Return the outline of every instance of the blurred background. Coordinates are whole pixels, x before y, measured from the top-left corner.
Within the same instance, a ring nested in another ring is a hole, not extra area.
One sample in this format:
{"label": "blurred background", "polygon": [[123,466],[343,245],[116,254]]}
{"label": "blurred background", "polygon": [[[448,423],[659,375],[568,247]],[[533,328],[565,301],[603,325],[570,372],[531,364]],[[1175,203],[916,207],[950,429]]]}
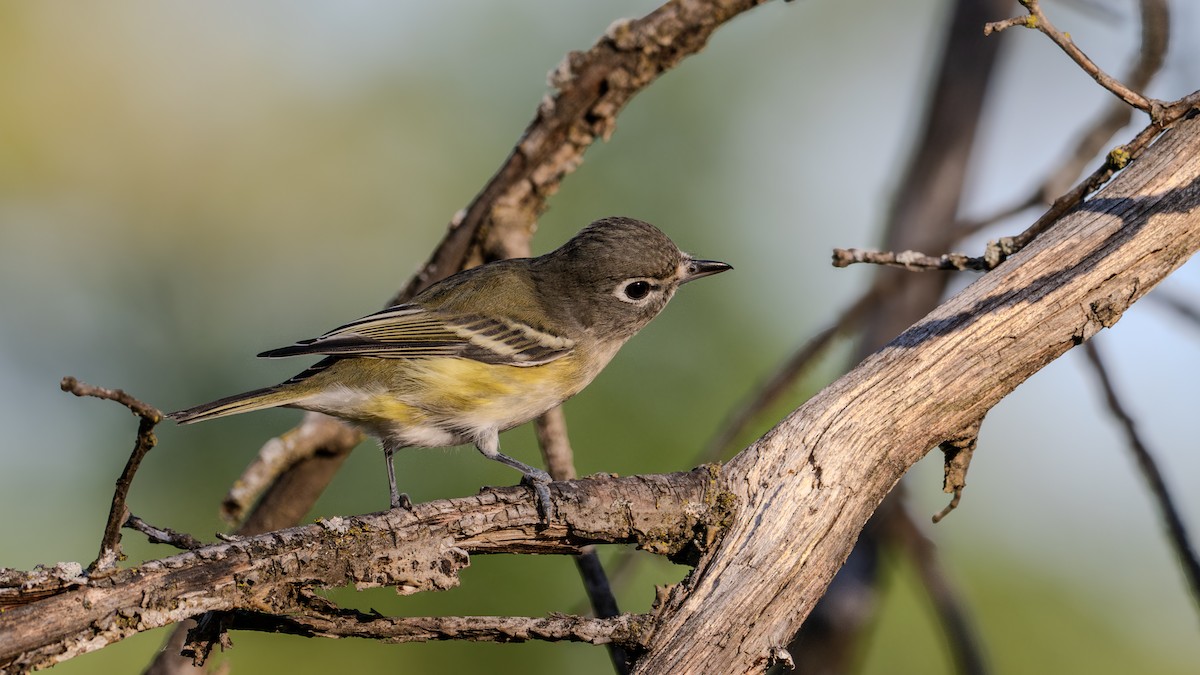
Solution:
{"label": "blurred background", "polygon": [[[231,2],[137,1],[82,3],[30,0],[0,4],[0,423],[0,567],[91,560],[137,424],[122,407],[59,392],[62,375],[125,390],[168,411],[285,379],[308,362],[255,360],[254,353],[314,335],[379,308],[426,258],[453,214],[470,200],[506,156],[546,89],[545,76],[569,50],[587,48],[615,18],[645,15],[658,2]],[[873,247],[920,115],[947,3],[937,0],[807,0],[766,5],[719,29],[709,47],[631,101],[610,143],[596,145],[550,203],[533,244],[538,254],[554,248],[595,217],[628,214],[657,224],[687,251],[731,262],[737,271],[690,287],[566,409],[580,472],[647,473],[689,469],[730,408],[869,283],[873,269],[830,267],[832,247]],[[1073,351],[1024,384],[987,417],[961,508],[931,531],[974,614],[995,672],[1192,673],[1200,659],[1200,622],[1138,472],[1081,356]],[[990,93],[964,215],[984,215],[1027,195],[1109,97],[1038,33],[1013,31]],[[1200,331],[1148,297],[1098,339],[1194,534],[1200,526],[1200,460],[1194,430]],[[238,633],[225,660],[238,672],[324,673],[352,662],[357,673],[457,671],[485,664],[489,672],[612,672],[603,649],[581,645],[378,644]],[[131,491],[130,508],[144,519],[210,539],[221,529],[216,504],[264,439],[294,424],[298,411],[269,411],[186,428],[165,424]],[[340,602],[393,614],[532,614],[585,611],[575,565],[558,557],[475,557],[457,590],[400,599],[389,590],[332,592]],[[892,559],[862,673],[950,672],[942,639],[908,563]],[[1137,46],[1137,9],[1125,0],[1044,2],[1046,10],[1105,70],[1121,74]],[[403,488],[417,501],[472,494],[482,485],[512,485],[516,475],[468,449],[412,451],[397,459]],[[355,514],[387,508],[382,455],[368,442],[354,454],[311,515]],[[1150,93],[1170,99],[1200,88],[1200,9],[1178,2],[1170,54]],[[63,673],[137,672],[160,645],[161,629],[59,666]],[[617,593],[625,611],[646,611],[659,584],[680,580],[687,570],[650,558]],[[912,508],[923,519],[943,506],[940,453],[932,453],[907,479]],[[749,441],[847,366],[845,345],[743,440]],[[531,431],[519,428],[502,438],[506,451],[530,463],[538,457]],[[1197,298],[1200,274],[1192,262],[1163,285],[1180,297]],[[125,542],[131,563],[171,553],[130,534]],[[1028,211],[979,239],[1018,232],[1037,215]]]}

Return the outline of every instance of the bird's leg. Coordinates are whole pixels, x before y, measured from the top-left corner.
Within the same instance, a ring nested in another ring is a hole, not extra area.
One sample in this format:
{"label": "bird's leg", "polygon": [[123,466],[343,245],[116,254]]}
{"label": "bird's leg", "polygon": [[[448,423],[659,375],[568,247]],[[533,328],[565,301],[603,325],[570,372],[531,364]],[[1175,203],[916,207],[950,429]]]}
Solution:
{"label": "bird's leg", "polygon": [[382,446],[385,457],[390,493],[391,509],[402,508],[408,510],[412,510],[412,504],[410,499],[407,494],[399,492],[396,481],[393,461],[394,451],[404,446],[398,446],[390,441],[384,440]]}
{"label": "bird's leg", "polygon": [[492,433],[477,440],[476,447],[485,457],[499,462],[517,470],[523,474],[523,482],[528,484],[534,489],[538,503],[538,512],[544,524],[548,522],[551,503],[551,498],[547,485],[554,481],[546,471],[528,465],[504,454],[499,451],[499,442],[498,433]]}

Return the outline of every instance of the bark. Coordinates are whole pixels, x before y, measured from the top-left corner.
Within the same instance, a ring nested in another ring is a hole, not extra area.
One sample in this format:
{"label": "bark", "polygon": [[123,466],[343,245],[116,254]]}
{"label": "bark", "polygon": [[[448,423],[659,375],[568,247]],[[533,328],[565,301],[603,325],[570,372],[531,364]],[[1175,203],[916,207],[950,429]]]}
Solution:
{"label": "bark", "polygon": [[[701,469],[689,473],[625,478],[601,478],[553,484],[556,510],[552,522],[543,528],[532,494],[526,487],[488,490],[475,497],[423,503],[410,512],[401,509],[353,518],[339,518],[214,545],[104,575],[85,577],[77,565],[25,573],[0,569],[0,672],[16,672],[52,665],[135,634],[207,612],[241,610],[283,616],[312,606],[305,594],[313,588],[394,586],[403,594],[452,588],[473,553],[574,553],[593,542],[630,542],[650,551],[693,562],[713,538],[712,531],[725,522],[727,501],[714,491],[713,471]],[[310,634],[320,634],[320,628],[300,617],[297,624]],[[505,623],[492,618],[489,631]],[[395,633],[380,633],[381,638],[395,639]]]}
{"label": "bark", "polygon": [[730,491],[745,500],[723,541],[667,599],[636,673],[710,672],[714,663],[725,673],[759,672],[775,658],[804,620],[848,554],[869,516],[902,475],[934,446],[960,436],[1015,387],[1056,358],[1118,320],[1125,310],[1200,248],[1200,121],[1189,119],[1170,132],[1096,196],[1075,209],[1023,251],[953,297],[809,401],[731,461],[724,473]]}
{"label": "bark", "polygon": [[793,413],[717,473],[708,471],[624,479],[593,479],[556,485],[557,514],[550,527],[542,529],[528,489],[492,490],[474,498],[420,505],[414,515],[398,512],[331,521],[198,550],[107,575],[82,577],[79,568],[0,574],[0,667],[15,670],[57,662],[142,630],[214,609],[287,610],[309,586],[390,584],[408,591],[452,585],[468,554],[485,551],[568,552],[598,541],[638,541],[646,550],[686,557],[701,552],[695,572],[666,596],[637,642],[646,648],[635,673],[713,672],[758,672],[778,658],[850,550],[866,521],[897,480],[928,450],[971,429],[990,407],[1049,362],[1116,322],[1125,310],[1200,248],[1200,120],[1191,119],[1169,132],[1098,195],[1075,209],[1030,246],[955,296]]}

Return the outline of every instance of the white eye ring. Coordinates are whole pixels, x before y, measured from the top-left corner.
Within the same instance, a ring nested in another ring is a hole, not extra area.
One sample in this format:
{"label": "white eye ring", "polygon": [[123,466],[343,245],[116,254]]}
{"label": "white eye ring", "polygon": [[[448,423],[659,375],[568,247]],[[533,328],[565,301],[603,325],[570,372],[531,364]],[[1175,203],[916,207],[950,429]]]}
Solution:
{"label": "white eye ring", "polygon": [[612,293],[621,301],[637,305],[643,304],[653,297],[660,288],[660,284],[647,279],[633,278],[622,281]]}

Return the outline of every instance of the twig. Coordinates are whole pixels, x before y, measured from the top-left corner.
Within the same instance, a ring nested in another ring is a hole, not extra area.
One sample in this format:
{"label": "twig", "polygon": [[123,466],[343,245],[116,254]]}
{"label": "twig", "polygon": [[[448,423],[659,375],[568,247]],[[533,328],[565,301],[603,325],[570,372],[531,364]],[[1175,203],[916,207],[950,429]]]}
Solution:
{"label": "twig", "polygon": [[87,385],[68,375],[61,380],[60,389],[80,397],[87,396],[114,401],[128,408],[140,420],[133,450],[116,484],[98,556],[88,568],[89,574],[104,572],[114,567],[123,556],[120,550],[121,528],[127,519],[128,511],[126,504],[133,478],[142,460],[157,442],[153,429],[162,419],[162,413],[154,407],[144,403],[121,390]]}
{"label": "twig", "polygon": [[170,528],[162,528],[151,525],[133,514],[129,514],[124,526],[128,528],[145,534],[152,543],[158,543],[170,545],[183,550],[192,550],[200,548],[205,544],[189,534],[176,531]]}
{"label": "twig", "polygon": [[1091,363],[1104,392],[1106,402],[1112,415],[1123,428],[1130,448],[1154,498],[1166,527],[1169,539],[1175,551],[1189,586],[1193,601],[1200,611],[1200,562],[1189,539],[1186,528],[1170,494],[1162,474],[1148,447],[1137,430],[1135,422],[1122,403],[1112,383],[1094,339],[1084,342],[1084,352]]}
{"label": "twig", "polygon": [[[961,223],[952,234],[955,239],[961,239],[987,226],[1059,195],[1048,211],[1021,235],[990,243],[984,256],[970,257],[959,254],[936,256],[910,251],[900,253],[835,249],[834,265],[840,268],[859,261],[902,267],[913,270],[989,270],[1025,246],[1064,213],[1100,187],[1116,172],[1133,160],[1162,130],[1177,121],[1200,100],[1200,91],[1169,104],[1153,101],[1158,111],[1156,119],[1131,142],[1110,152],[1105,164],[1070,191],[1065,187],[1117,131],[1129,122],[1131,108],[1124,103],[1116,102],[1082,134],[1070,157],[1030,196],[981,219]],[[1121,87],[1128,90],[1145,88],[1161,66],[1167,48],[1169,29],[1169,9],[1164,0],[1141,0],[1142,45],[1138,60],[1126,78],[1130,85]],[[1037,17],[1042,16],[1036,2],[1028,3],[1029,15],[990,24],[987,34],[1015,25],[1037,24],[1028,26],[1041,29],[1049,26],[1051,39],[1066,37]]]}
{"label": "twig", "polygon": [[[1119,171],[1123,169],[1140,156],[1155,138],[1162,133],[1162,129],[1154,124],[1150,124],[1141,131],[1127,144],[1119,146],[1108,153],[1105,162],[1068,192],[1058,197],[1042,215],[1028,228],[1017,236],[1003,238],[994,245],[1004,252],[1002,260],[1025,247],[1070,210],[1082,202],[1087,196],[1101,188]],[[988,244],[992,250],[994,244]]]}
{"label": "twig", "polygon": [[293,634],[307,637],[364,638],[393,643],[402,643],[468,639],[474,642],[568,641],[607,645],[638,646],[640,633],[645,616],[628,614],[610,618],[592,618],[564,615],[552,615],[545,617],[491,616],[398,617],[377,616],[350,610],[335,614],[309,615],[279,615],[240,610],[229,613],[226,629],[260,631]]}
{"label": "twig", "polygon": [[[956,269],[991,270],[1029,244],[1070,210],[1081,203],[1090,194],[1099,189],[1118,172],[1142,154],[1152,140],[1162,133],[1163,129],[1153,123],[1146,127],[1128,144],[1117,147],[1109,153],[1104,164],[1066,193],[1057,198],[1044,213],[1021,234],[1011,237],[1004,237],[989,243],[983,256],[967,257],[959,261],[962,265],[942,266],[941,259],[910,251],[901,254],[853,250],[848,263],[838,257],[840,249],[835,249],[834,266],[844,267],[853,262],[864,262],[907,267],[911,269]],[[923,264],[904,264],[894,260],[898,255]]]}
{"label": "twig", "polygon": [[1134,91],[1102,70],[1081,50],[1075,44],[1068,33],[1063,33],[1055,27],[1041,10],[1038,0],[1019,0],[1028,12],[1027,16],[989,23],[984,28],[984,34],[988,35],[1016,26],[1021,26],[1038,30],[1047,36],[1101,86],[1108,90],[1129,105],[1150,114],[1153,121],[1158,122],[1163,103],[1146,97]]}
{"label": "twig", "polygon": [[[1118,131],[1129,123],[1133,109],[1120,100],[1113,100],[1102,115],[1092,122],[1081,134],[1069,156],[1027,197],[989,216],[960,224],[958,228],[958,237],[965,237],[998,221],[1042,203],[1049,203],[1057,196],[1067,191],[1072,183]],[[1124,79],[1132,90],[1141,90],[1146,88],[1163,63],[1169,40],[1169,7],[1166,0],[1140,0],[1141,45],[1137,60]]]}
{"label": "twig", "polygon": [[[1122,100],[1109,100],[1108,108],[1081,135],[1072,153],[1044,182],[1041,188],[1041,200],[1047,202],[1066,191],[1081,173],[1117,132],[1128,124],[1134,110]],[[1122,80],[1131,90],[1144,91],[1161,67],[1168,47],[1170,27],[1170,14],[1167,0],[1141,0],[1138,4],[1140,13],[1141,39],[1137,60]]]}
{"label": "twig", "polygon": [[857,263],[864,263],[900,267],[915,271],[938,270],[985,271],[989,268],[985,260],[955,253],[945,254],[935,257],[914,251],[892,252],[873,251],[854,248],[848,249],[835,248],[833,252],[833,266],[841,268]]}
{"label": "twig", "polygon": [[931,518],[934,523],[938,523],[953,510],[957,508],[966,485],[966,475],[976,447],[982,418],[953,438],[939,444],[939,448],[944,454],[944,478],[943,491],[953,495],[949,504]]}
{"label": "twig", "polygon": [[233,612],[230,627],[291,633],[309,636],[334,637],[359,637],[395,643],[464,639],[487,642],[568,641],[636,647],[640,645],[640,634],[646,615],[623,615],[593,619],[556,613],[543,617],[496,616],[388,617],[373,611],[369,613],[343,608],[308,590],[298,592],[297,603],[303,610],[302,616],[283,616],[245,611]]}
{"label": "twig", "polygon": [[92,397],[116,402],[127,408],[136,416],[142,419],[148,419],[156,424],[162,420],[163,414],[157,409],[137,399],[123,390],[94,386],[81,382],[71,376],[65,376],[60,383],[60,388],[65,392],[71,393],[79,397]]}

